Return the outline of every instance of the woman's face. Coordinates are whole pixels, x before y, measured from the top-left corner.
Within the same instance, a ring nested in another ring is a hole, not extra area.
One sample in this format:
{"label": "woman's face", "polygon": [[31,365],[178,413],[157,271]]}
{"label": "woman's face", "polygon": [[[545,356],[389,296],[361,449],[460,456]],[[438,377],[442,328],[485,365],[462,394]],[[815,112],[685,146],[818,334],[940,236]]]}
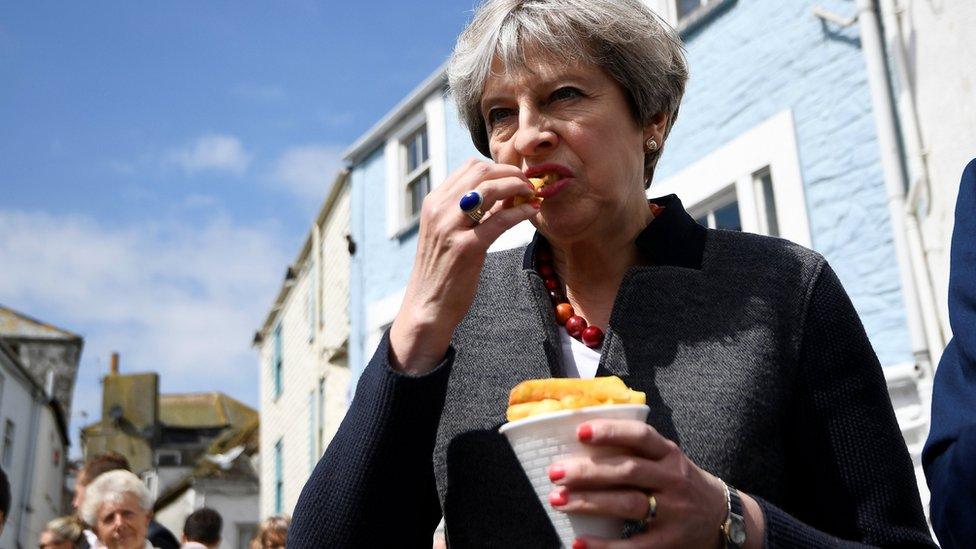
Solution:
{"label": "woman's face", "polygon": [[120,501],[108,501],[100,504],[95,527],[95,532],[102,543],[110,549],[141,549],[145,547],[146,536],[150,519],[149,513],[140,506],[138,499],[134,494],[125,493]]}
{"label": "woman's face", "polygon": [[625,232],[636,234],[649,220],[643,181],[645,140],[653,136],[660,145],[665,116],[646,127],[640,126],[633,117],[624,90],[601,68],[591,65],[572,65],[544,56],[529,53],[525,70],[505,73],[497,60],[485,87],[481,103],[481,113],[487,125],[490,150],[495,161],[520,167],[530,178],[552,172],[559,181],[550,187],[534,223],[551,241],[563,243],[591,239],[603,239]]}

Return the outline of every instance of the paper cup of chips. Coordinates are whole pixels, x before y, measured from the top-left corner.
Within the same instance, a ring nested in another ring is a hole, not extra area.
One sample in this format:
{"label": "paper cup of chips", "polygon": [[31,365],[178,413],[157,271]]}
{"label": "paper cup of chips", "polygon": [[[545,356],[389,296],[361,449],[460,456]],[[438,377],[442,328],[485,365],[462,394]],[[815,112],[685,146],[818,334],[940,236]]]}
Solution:
{"label": "paper cup of chips", "polygon": [[[576,432],[580,424],[593,419],[628,419],[646,421],[649,409],[644,403],[644,394],[627,389],[618,377],[589,380],[572,379],[531,380],[513,388],[509,410],[509,421],[498,430],[509,442],[542,505],[554,526],[563,546],[570,547],[575,539],[582,536],[593,536],[611,539],[620,538],[624,528],[624,518],[560,512],[551,506],[547,498],[555,486],[548,477],[548,468],[555,461],[572,456],[602,456],[620,454],[620,448],[590,446],[579,442]],[[518,397],[515,393],[526,384],[537,382],[575,382],[557,388],[530,387],[529,392],[536,391],[534,395]],[[592,383],[604,385],[593,391]],[[517,406],[534,402],[535,406]],[[580,381],[591,386],[578,385]],[[512,400],[522,400],[512,405]],[[561,409],[556,406],[568,406]]]}

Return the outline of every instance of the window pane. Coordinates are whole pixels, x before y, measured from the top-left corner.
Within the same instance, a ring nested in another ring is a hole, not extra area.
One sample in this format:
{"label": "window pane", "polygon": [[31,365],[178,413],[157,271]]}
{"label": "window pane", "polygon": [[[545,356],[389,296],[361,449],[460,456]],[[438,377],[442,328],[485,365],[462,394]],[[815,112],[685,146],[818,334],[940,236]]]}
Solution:
{"label": "window pane", "polygon": [[733,202],[714,211],[716,229],[736,230],[741,231],[741,224],[737,200]]}
{"label": "window pane", "polygon": [[426,171],[408,184],[409,202],[410,208],[408,213],[411,218],[419,214],[421,209],[423,200],[429,191],[429,172]]}
{"label": "window pane", "polygon": [[685,17],[694,11],[702,5],[702,0],[677,0],[676,4],[677,12],[677,16],[679,20]]}
{"label": "window pane", "polygon": [[757,193],[760,197],[758,206],[760,215],[764,216],[766,234],[773,236],[779,236],[778,221],[775,205],[774,194],[772,183],[771,173],[767,170],[757,175],[756,188]]}
{"label": "window pane", "polygon": [[696,222],[700,225],[704,227],[708,227],[708,218],[707,214],[702,216],[695,219]]}
{"label": "window pane", "polygon": [[407,137],[404,143],[406,151],[406,170],[408,174],[411,173],[427,160],[428,156],[426,127],[422,127],[416,132]]}

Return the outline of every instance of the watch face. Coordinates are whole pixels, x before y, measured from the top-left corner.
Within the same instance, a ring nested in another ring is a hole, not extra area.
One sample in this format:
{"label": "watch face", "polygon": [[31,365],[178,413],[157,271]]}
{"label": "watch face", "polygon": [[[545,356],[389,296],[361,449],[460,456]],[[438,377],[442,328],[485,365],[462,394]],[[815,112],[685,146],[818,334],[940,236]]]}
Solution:
{"label": "watch face", "polygon": [[730,528],[729,537],[732,542],[741,546],[746,540],[746,536],[745,525],[739,521],[733,521]]}

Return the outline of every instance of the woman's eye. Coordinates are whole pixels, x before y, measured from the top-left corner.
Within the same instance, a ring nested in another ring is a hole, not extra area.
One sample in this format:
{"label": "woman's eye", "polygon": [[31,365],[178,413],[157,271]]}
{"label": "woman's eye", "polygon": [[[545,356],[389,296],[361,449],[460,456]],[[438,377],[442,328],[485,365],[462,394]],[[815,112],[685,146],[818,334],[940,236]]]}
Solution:
{"label": "woman's eye", "polygon": [[550,100],[554,101],[574,98],[582,96],[582,92],[578,89],[573,87],[562,87],[553,92],[550,96]]}
{"label": "woman's eye", "polygon": [[512,115],[512,109],[504,108],[494,108],[488,111],[487,120],[490,128],[504,121],[508,117]]}

